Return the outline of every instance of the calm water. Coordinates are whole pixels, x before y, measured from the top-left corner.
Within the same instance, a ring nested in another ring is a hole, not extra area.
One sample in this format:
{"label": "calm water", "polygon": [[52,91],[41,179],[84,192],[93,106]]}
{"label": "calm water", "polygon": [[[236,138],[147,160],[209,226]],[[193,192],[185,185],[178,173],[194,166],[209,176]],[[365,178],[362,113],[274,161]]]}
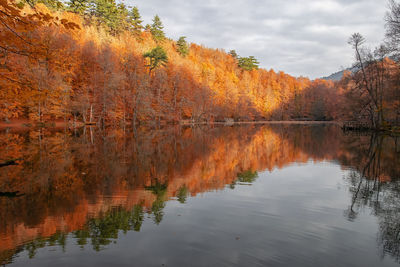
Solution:
{"label": "calm water", "polygon": [[45,130],[39,131],[0,131],[0,162],[10,159],[20,159],[17,166],[0,167],[0,263],[11,266],[395,266],[400,264],[400,140],[389,136],[345,134],[335,125],[277,125],[251,126],[175,128],[157,130],[140,130],[136,134],[111,131],[103,133],[91,128],[70,132]]}

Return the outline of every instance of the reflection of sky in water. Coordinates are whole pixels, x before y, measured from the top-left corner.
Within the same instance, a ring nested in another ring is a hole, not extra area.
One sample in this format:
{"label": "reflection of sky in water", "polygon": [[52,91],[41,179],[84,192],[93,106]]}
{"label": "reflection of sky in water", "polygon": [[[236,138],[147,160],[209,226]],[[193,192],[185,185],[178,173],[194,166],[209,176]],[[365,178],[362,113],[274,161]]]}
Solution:
{"label": "reflection of sky in water", "polygon": [[165,204],[163,221],[158,226],[145,213],[145,219],[140,232],[119,233],[118,241],[107,246],[100,252],[93,252],[90,242],[81,250],[70,234],[64,253],[60,247],[46,247],[39,250],[35,258],[28,260],[26,252],[21,252],[12,265],[19,266],[53,266],[56,261],[58,266],[290,266],[397,266],[390,257],[380,258],[377,245],[377,233],[379,228],[376,217],[371,215],[371,209],[365,208],[353,223],[345,218],[344,212],[351,201],[351,195],[346,181],[343,177],[349,172],[333,162],[310,163],[296,164],[284,168],[261,172],[252,185],[238,184],[231,190],[228,185],[225,190],[202,193],[194,197],[189,197],[184,205],[173,199]]}

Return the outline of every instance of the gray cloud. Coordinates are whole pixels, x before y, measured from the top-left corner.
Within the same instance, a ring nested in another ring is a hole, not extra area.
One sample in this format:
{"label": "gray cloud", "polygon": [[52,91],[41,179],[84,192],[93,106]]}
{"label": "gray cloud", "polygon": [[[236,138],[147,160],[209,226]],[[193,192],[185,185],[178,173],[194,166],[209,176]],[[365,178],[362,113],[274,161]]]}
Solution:
{"label": "gray cloud", "polygon": [[176,39],[180,36],[187,36],[189,41],[204,45],[212,48],[234,49],[242,56],[254,55],[261,63],[262,67],[269,69],[281,70],[296,76],[307,76],[311,78],[324,76],[350,65],[353,59],[353,52],[346,42],[352,32],[360,32],[365,36],[371,46],[378,44],[384,36],[384,22],[383,18],[387,7],[387,0],[228,0],[204,0],[200,1],[176,0],[127,0],[127,5],[137,5],[146,23],[150,23],[153,16],[158,13],[164,23],[167,36]]}

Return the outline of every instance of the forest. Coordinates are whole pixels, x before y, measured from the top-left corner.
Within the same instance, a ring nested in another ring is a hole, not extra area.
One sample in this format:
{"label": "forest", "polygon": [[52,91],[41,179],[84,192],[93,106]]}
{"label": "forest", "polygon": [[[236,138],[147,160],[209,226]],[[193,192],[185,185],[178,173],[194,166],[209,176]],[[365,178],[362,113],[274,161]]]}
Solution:
{"label": "forest", "polygon": [[123,127],[149,123],[156,125],[180,123],[184,121],[197,122],[276,120],[304,120],[367,121],[372,128],[388,127],[400,124],[400,70],[398,62],[400,31],[400,3],[389,1],[389,7],[386,17],[386,37],[381,46],[371,51],[364,47],[365,39],[358,33],[353,34],[349,41],[356,55],[353,70],[345,72],[342,79],[338,81],[319,79],[314,80],[304,77],[294,77],[283,72],[259,68],[259,63],[254,56],[240,57],[234,49],[228,52],[221,49],[213,49],[188,42],[184,36],[175,41],[166,36],[161,18],[155,14],[152,24],[144,25],[138,7],[130,7],[114,0],[71,0],[67,1],[47,0],[0,0],[0,120],[4,124],[17,120],[25,121],[27,125],[45,125],[52,122],[63,122],[72,125],[96,124],[100,127]]}

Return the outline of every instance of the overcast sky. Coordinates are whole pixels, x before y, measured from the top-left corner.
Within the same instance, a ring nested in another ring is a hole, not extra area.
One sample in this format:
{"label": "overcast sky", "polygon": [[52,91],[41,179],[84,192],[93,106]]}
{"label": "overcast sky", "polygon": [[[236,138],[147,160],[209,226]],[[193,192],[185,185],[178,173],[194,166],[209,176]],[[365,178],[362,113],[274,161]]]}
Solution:
{"label": "overcast sky", "polygon": [[272,68],[277,71],[281,70],[296,76],[306,76],[313,78],[325,76],[351,65],[353,58],[353,53],[346,41],[353,32],[359,32],[367,38],[368,45],[373,47],[384,38],[384,16],[387,9],[387,0],[199,0],[125,0],[126,5],[137,5],[146,24],[150,23],[153,16],[157,13],[163,22],[167,36],[176,40],[179,36],[187,36],[188,41],[200,44],[212,48],[222,48],[228,51],[234,48],[240,56],[255,56],[261,63],[262,67],[268,69]]}

